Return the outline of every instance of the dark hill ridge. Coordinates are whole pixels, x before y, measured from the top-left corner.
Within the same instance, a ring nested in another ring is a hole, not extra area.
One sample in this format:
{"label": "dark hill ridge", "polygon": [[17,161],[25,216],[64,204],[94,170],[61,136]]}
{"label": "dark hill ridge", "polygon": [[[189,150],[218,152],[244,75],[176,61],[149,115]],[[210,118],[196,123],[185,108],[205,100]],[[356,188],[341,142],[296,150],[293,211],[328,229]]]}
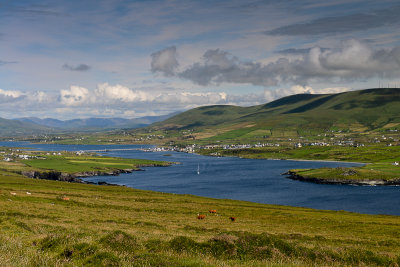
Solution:
{"label": "dark hill ridge", "polygon": [[[192,129],[198,133],[206,133],[206,137],[224,138],[227,131],[233,136],[251,136],[258,132],[269,130],[290,131],[325,131],[333,128],[337,128],[358,131],[367,131],[391,127],[400,127],[400,89],[394,88],[371,89],[332,94],[299,94],[285,97],[266,104],[248,107],[242,107],[227,105],[219,105],[200,107],[184,112],[164,121],[156,123],[150,127],[154,130],[175,130]],[[244,132],[243,128],[251,128]]]}
{"label": "dark hill ridge", "polygon": [[318,97],[321,95],[309,94],[297,94],[295,95],[287,96],[271,102],[264,105],[263,107],[266,108],[271,108],[278,107],[283,105],[287,105],[296,103],[300,101],[313,99]]}
{"label": "dark hill ridge", "polygon": [[135,128],[144,127],[158,121],[164,120],[178,113],[171,113],[171,114],[159,116],[147,116],[133,119],[115,118],[94,118],[80,119],[64,120],[60,120],[49,118],[42,119],[34,117],[28,117],[15,119],[14,121],[17,121],[30,124],[31,125],[42,126],[46,128],[53,128],[58,130],[69,131],[87,131],[94,130],[98,131],[111,129],[130,128]]}

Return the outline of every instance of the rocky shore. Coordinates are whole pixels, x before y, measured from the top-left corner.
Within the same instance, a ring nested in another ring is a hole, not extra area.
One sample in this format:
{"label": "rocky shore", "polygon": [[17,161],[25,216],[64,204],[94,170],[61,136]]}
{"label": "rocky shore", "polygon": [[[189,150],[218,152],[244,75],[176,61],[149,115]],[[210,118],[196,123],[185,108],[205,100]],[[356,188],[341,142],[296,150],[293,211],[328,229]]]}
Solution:
{"label": "rocky shore", "polygon": [[287,175],[287,178],[300,181],[311,182],[319,184],[337,184],[348,185],[371,186],[381,186],[400,185],[400,178],[396,179],[386,180],[372,180],[350,179],[337,179],[335,178],[329,179],[313,177],[305,177],[300,175],[293,171],[289,171],[285,173],[283,173],[283,175]]}
{"label": "rocky shore", "polygon": [[[19,173],[26,177],[36,179],[40,179],[51,180],[71,182],[78,183],[88,183],[92,184],[94,183],[84,181],[82,178],[96,176],[105,176],[111,175],[116,176],[122,173],[130,173],[133,171],[140,171],[143,169],[114,169],[116,170],[104,171],[93,171],[87,172],[71,173],[67,173],[55,171],[49,170],[51,171],[23,171]],[[105,182],[100,182],[97,184],[107,185],[112,185]]]}

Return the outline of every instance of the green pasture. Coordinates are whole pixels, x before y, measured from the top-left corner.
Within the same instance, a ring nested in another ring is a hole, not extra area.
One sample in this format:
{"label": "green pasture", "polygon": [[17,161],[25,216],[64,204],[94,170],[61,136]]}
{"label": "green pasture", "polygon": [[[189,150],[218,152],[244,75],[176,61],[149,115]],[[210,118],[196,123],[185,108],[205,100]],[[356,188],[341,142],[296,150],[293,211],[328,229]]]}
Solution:
{"label": "green pasture", "polygon": [[[400,262],[400,218],[396,216],[366,215],[341,211],[328,211],[227,200],[222,200],[185,195],[166,194],[114,186],[99,186],[24,178],[16,174],[0,172],[0,261],[2,266],[300,266],[397,266]],[[197,219],[197,213],[206,215],[204,220]],[[218,210],[216,214],[209,214],[210,209]],[[229,217],[237,218],[233,223]]]}
{"label": "green pasture", "polygon": [[33,168],[51,170],[55,170],[60,172],[73,173],[82,172],[99,171],[103,171],[121,169],[137,169],[141,166],[149,166],[153,165],[158,166],[168,166],[170,163],[149,160],[135,159],[114,158],[110,157],[98,157],[76,156],[46,156],[46,159],[40,159],[24,160],[23,163]]}

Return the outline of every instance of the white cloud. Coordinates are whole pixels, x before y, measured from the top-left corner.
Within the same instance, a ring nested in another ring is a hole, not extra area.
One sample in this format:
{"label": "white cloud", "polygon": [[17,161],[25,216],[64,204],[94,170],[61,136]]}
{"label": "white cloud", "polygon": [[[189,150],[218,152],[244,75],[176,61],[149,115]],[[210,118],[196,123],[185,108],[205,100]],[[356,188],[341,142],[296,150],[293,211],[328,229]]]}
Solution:
{"label": "white cloud", "polygon": [[31,96],[31,99],[36,101],[40,103],[44,103],[49,102],[49,101],[51,97],[52,96],[50,96],[46,93],[42,91],[36,91],[38,92],[33,92]]}
{"label": "white cloud", "polygon": [[0,89],[0,102],[12,101],[20,99],[24,97],[25,95],[23,92],[19,91],[6,90]]}
{"label": "white cloud", "polygon": [[162,93],[158,94],[154,101],[154,102],[159,103],[170,104],[175,105],[182,104],[186,107],[195,105],[195,106],[199,105],[216,104],[226,104],[227,96],[228,95],[224,92],[217,93],[215,92],[178,92],[174,93]]}
{"label": "white cloud", "polygon": [[110,85],[107,83],[97,85],[95,92],[95,96],[97,97],[97,101],[102,100],[105,102],[115,101],[130,102],[134,102],[151,101],[153,98],[152,94],[148,92],[139,91],[135,91],[119,84],[115,85]]}
{"label": "white cloud", "polygon": [[66,90],[61,90],[60,93],[60,102],[65,105],[68,106],[76,106],[84,104],[86,104],[89,98],[89,90],[83,87],[75,86],[71,86],[70,89]]}

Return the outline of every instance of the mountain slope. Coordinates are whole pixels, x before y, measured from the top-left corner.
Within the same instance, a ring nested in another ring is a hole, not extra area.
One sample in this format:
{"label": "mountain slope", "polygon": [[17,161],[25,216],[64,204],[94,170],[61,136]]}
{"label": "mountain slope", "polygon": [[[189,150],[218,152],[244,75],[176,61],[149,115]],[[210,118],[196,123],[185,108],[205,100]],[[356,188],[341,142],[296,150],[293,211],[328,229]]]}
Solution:
{"label": "mountain slope", "polygon": [[28,122],[24,122],[0,118],[0,136],[19,136],[24,135],[41,134],[52,133],[53,129]]}
{"label": "mountain slope", "polygon": [[229,136],[233,137],[248,136],[260,136],[271,135],[284,132],[295,132],[300,135],[308,133],[325,132],[331,130],[340,130],[360,132],[375,130],[382,128],[400,127],[400,89],[390,88],[371,89],[334,94],[300,94],[285,97],[266,104],[249,107],[226,106],[220,105],[200,107],[180,114],[162,122],[156,123],[151,126],[151,130],[174,131],[190,130],[196,133],[197,139],[209,138],[218,139],[223,139]]}

